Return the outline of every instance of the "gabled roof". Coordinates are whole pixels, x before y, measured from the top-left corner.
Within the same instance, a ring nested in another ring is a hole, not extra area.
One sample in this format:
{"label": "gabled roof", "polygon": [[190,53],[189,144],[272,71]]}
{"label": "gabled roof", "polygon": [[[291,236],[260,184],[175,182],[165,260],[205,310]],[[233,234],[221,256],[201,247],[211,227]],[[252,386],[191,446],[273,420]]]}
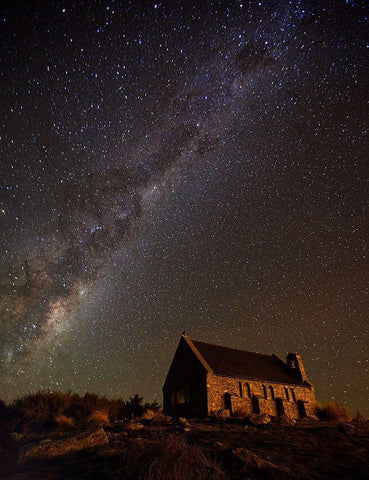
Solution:
{"label": "gabled roof", "polygon": [[287,368],[287,364],[274,355],[267,355],[235,349],[207,343],[191,339],[184,335],[183,337],[204,366],[209,372],[213,372],[217,374],[240,378],[298,385],[302,385],[304,381],[296,374]]}

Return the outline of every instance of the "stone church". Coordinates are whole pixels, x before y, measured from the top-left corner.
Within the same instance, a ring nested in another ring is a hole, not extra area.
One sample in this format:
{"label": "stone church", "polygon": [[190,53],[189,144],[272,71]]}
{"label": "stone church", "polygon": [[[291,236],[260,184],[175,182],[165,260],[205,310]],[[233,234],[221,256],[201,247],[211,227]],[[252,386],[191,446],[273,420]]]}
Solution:
{"label": "stone church", "polygon": [[312,414],[315,401],[314,387],[307,377],[301,356],[289,353],[285,361],[275,355],[265,355],[192,340],[187,335],[182,335],[163,387],[163,407],[165,413],[172,416],[191,417],[206,417],[214,412],[225,411],[232,415],[241,410],[248,413],[267,413],[274,416],[285,415],[292,418],[302,418]]}

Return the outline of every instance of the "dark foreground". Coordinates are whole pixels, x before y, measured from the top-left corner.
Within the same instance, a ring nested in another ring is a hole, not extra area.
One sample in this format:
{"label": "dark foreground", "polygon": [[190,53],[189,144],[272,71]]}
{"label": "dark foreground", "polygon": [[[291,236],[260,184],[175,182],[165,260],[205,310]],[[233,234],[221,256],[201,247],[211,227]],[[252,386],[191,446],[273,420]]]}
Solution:
{"label": "dark foreground", "polygon": [[369,422],[354,422],[342,424],[312,420],[302,420],[293,425],[274,423],[259,426],[247,425],[231,419],[229,422],[199,422],[164,424],[167,422],[128,422],[92,432],[67,432],[44,436],[17,436],[4,424],[1,430],[1,458],[0,477],[8,480],[77,479],[146,479],[150,480],[253,479],[343,479],[357,480],[368,478],[369,440]]}

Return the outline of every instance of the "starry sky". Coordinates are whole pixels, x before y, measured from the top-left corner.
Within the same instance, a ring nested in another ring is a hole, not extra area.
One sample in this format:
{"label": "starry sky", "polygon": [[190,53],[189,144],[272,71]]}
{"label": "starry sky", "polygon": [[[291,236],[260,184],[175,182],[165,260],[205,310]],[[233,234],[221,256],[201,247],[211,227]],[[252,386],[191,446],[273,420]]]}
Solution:
{"label": "starry sky", "polygon": [[8,1],[1,11],[1,155],[0,212],[1,254],[0,395],[5,401],[38,389],[89,391],[115,398],[127,398],[137,392],[148,400],[161,400],[161,386],[182,332],[203,341],[269,354],[300,353],[321,402],[335,399],[355,413],[369,414],[368,281],[368,116],[369,84],[368,4],[364,1],[130,1],[38,1]]}

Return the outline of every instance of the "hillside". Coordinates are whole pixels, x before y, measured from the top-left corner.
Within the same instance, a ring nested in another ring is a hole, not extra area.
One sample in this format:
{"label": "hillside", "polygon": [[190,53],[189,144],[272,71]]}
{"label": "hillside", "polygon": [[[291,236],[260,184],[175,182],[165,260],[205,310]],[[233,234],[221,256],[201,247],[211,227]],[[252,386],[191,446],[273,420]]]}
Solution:
{"label": "hillside", "polygon": [[362,419],[344,423],[304,419],[295,423],[282,419],[264,420],[260,418],[218,420],[214,419],[186,421],[182,419],[173,421],[159,413],[153,417],[117,422],[103,428],[96,424],[86,429],[74,429],[44,433],[14,433],[14,418],[2,417],[1,450],[2,478],[12,480],[69,479],[169,479],[173,480],[230,479],[295,479],[302,480],[325,479],[343,479],[358,480],[367,478],[367,464],[369,449],[369,422]]}

